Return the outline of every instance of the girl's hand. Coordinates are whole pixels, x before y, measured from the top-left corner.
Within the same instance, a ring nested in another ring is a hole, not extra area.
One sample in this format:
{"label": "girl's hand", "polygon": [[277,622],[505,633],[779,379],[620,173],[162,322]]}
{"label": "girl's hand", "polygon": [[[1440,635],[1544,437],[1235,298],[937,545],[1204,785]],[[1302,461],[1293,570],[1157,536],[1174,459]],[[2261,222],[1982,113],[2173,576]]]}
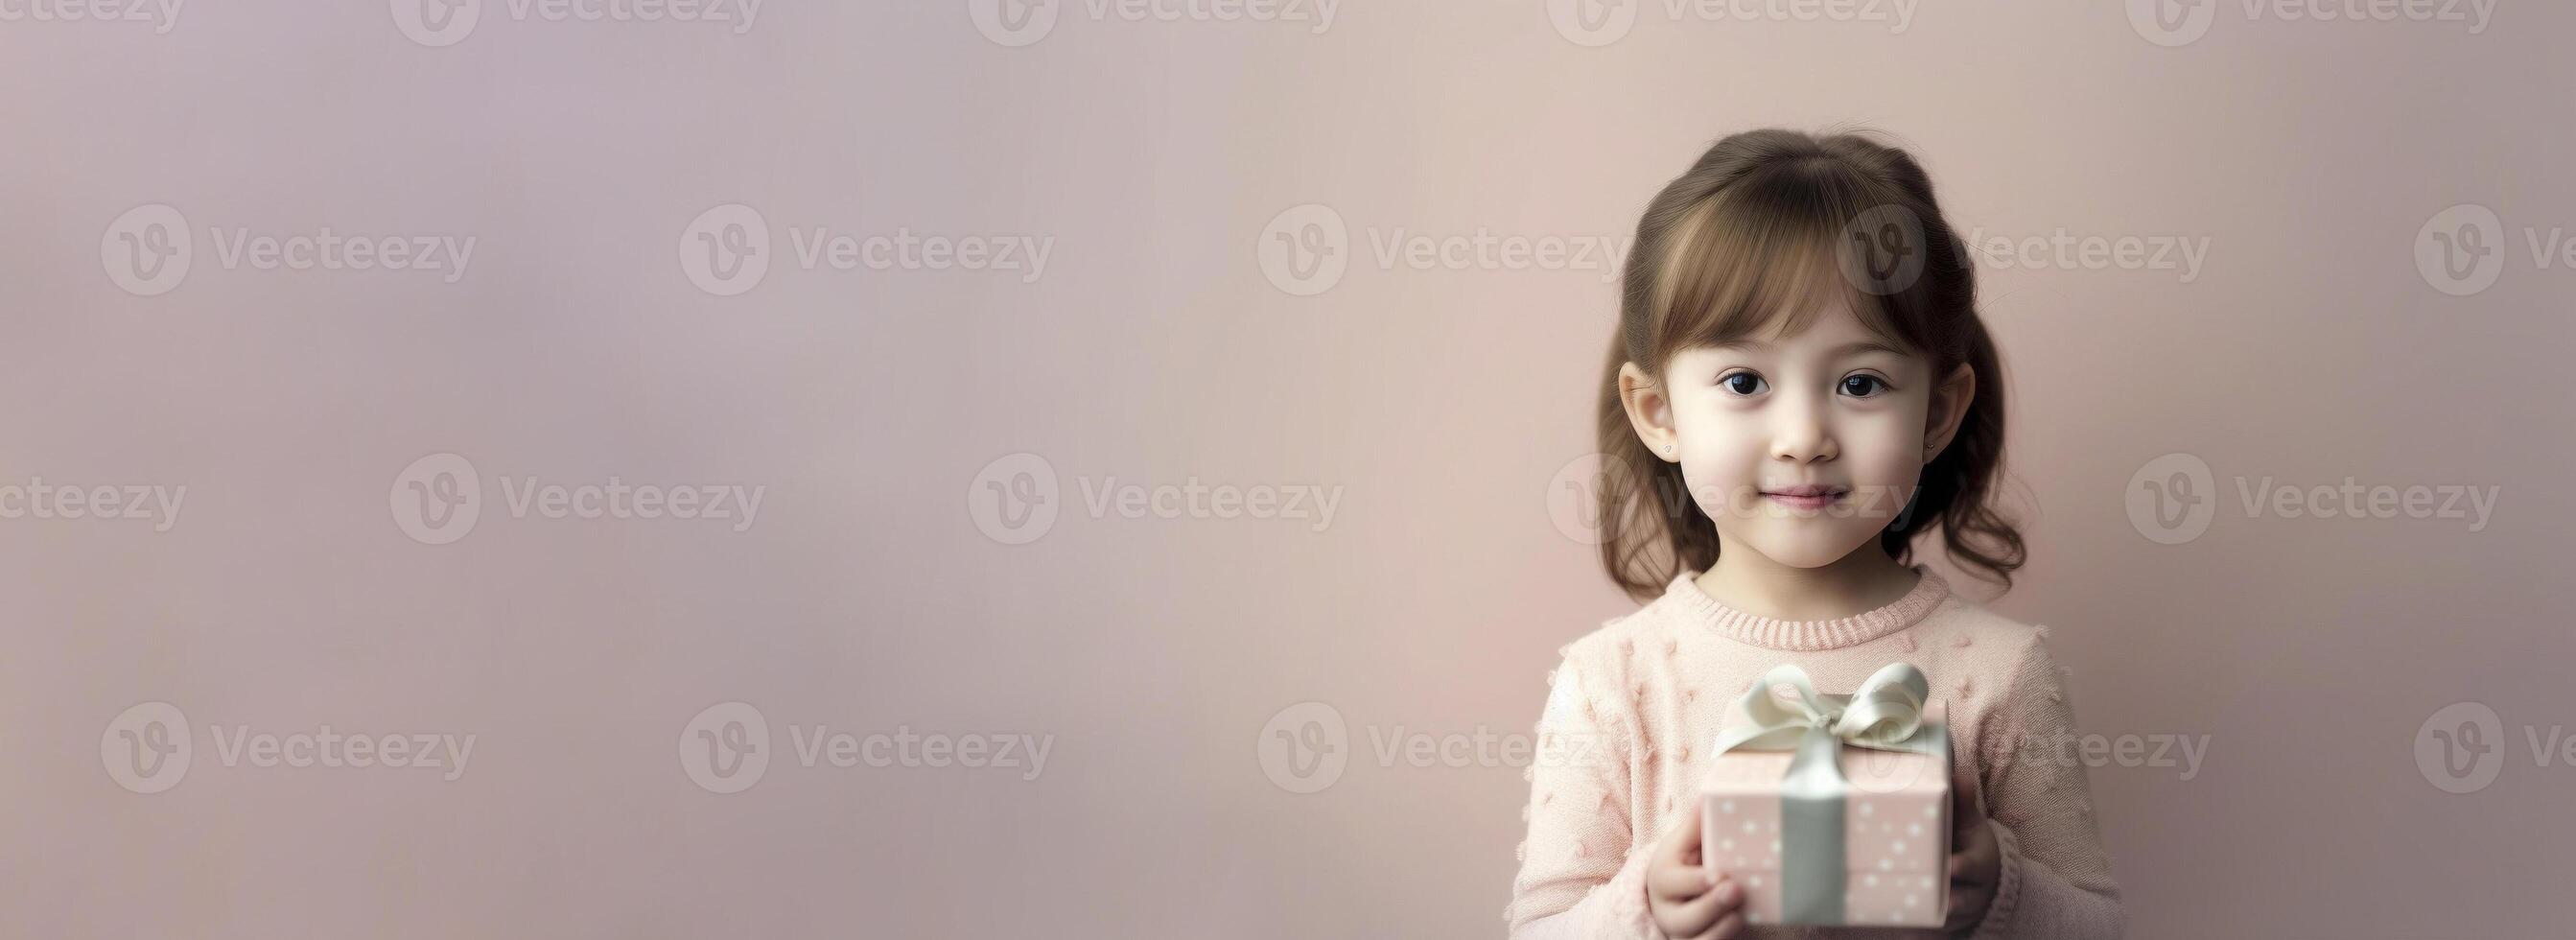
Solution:
{"label": "girl's hand", "polygon": [[1983,809],[1976,776],[1972,771],[1954,785],[1952,853],[1948,861],[1949,907],[1942,930],[1955,935],[1966,935],[1982,922],[2001,878],[2001,850]]}
{"label": "girl's hand", "polygon": [[1746,929],[1741,909],[1744,899],[1743,887],[1727,876],[1711,874],[1703,865],[1701,838],[1701,800],[1685,800],[1689,808],[1661,838],[1650,861],[1645,878],[1651,918],[1667,937],[1718,940],[1741,937]]}

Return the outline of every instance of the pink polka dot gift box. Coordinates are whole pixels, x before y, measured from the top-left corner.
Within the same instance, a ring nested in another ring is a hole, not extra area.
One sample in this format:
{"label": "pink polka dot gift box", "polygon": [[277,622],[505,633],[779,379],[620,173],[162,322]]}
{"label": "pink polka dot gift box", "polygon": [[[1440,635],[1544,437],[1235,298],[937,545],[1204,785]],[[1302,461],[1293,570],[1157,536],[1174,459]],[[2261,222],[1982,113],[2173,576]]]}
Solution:
{"label": "pink polka dot gift box", "polygon": [[1729,705],[1702,787],[1703,858],[1711,871],[1737,880],[1745,889],[1749,923],[1938,928],[1947,909],[1951,756],[1944,702],[1928,699],[1928,681],[1914,665],[1894,663],[1882,668],[1851,694],[1819,694],[1801,668],[1776,666]]}

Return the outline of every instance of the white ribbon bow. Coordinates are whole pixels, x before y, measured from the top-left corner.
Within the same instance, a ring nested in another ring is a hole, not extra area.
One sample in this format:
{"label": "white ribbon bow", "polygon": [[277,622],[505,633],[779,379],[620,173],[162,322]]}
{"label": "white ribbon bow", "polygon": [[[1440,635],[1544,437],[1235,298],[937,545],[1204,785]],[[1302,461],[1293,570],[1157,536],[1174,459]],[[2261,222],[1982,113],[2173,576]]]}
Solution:
{"label": "white ribbon bow", "polygon": [[[1850,695],[1819,693],[1802,667],[1786,664],[1775,666],[1738,699],[1751,723],[1722,733],[1716,741],[1716,754],[1734,750],[1793,751],[1810,733],[1819,731],[1858,747],[1932,754],[1934,746],[1917,739],[1923,727],[1923,707],[1928,698],[1928,682],[1920,670],[1910,663],[1898,662],[1882,667]],[[1799,693],[1792,702],[1782,703],[1771,690],[1784,683]]]}

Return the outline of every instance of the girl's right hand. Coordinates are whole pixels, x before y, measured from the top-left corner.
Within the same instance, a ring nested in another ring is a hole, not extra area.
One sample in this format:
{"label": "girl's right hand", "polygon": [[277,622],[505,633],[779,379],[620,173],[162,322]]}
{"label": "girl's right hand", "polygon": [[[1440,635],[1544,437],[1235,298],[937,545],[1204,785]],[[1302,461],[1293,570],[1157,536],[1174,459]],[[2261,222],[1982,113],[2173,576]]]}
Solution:
{"label": "girl's right hand", "polygon": [[1742,910],[1745,890],[1730,877],[1712,873],[1703,863],[1701,839],[1701,801],[1692,798],[1680,819],[1662,836],[1649,863],[1645,878],[1650,915],[1658,928],[1667,936],[1679,940],[1726,940],[1743,936],[1746,928]]}

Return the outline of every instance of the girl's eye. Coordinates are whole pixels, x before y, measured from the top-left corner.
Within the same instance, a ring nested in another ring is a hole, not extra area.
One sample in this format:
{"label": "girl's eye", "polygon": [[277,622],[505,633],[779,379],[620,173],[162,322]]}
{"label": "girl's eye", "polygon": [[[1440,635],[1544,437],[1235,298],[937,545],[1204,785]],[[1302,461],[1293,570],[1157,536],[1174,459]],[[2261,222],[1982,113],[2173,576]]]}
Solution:
{"label": "girl's eye", "polygon": [[1882,393],[1887,389],[1887,383],[1876,376],[1865,374],[1856,374],[1845,378],[1841,384],[1844,393],[1853,397],[1866,398]]}
{"label": "girl's eye", "polygon": [[1732,393],[1741,396],[1757,395],[1767,387],[1763,379],[1752,372],[1735,372],[1720,378],[1719,384]]}

